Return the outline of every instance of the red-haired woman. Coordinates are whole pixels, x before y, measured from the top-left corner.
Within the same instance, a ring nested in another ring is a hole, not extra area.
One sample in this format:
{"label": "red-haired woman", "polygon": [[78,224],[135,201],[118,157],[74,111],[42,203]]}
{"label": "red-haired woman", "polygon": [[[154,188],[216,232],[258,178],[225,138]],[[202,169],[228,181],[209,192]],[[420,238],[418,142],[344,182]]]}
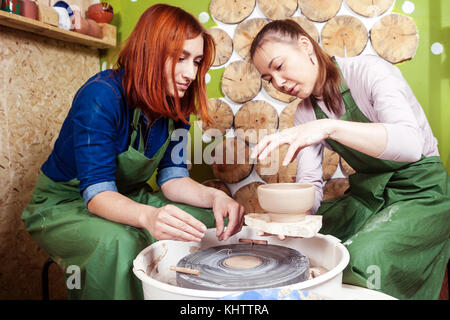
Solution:
{"label": "red-haired woman", "polygon": [[[223,192],[200,184],[189,178],[186,163],[186,156],[179,144],[186,144],[189,125],[187,119],[191,113],[201,113],[203,118],[207,119],[207,101],[204,77],[214,59],[214,41],[193,16],[177,7],[159,4],[149,8],[143,13],[119,56],[117,69],[100,72],[88,80],[78,91],[50,156],[44,164],[31,200],[22,216],[28,231],[42,248],[65,270],[73,264],[81,269],[79,287],[75,281],[68,289],[69,298],[96,299],[130,299],[143,297],[140,282],[132,273],[132,261],[142,249],[157,240],[168,239],[186,241],[201,241],[206,229],[216,226],[218,239],[225,240],[240,230],[243,223],[244,208]],[[158,168],[157,182],[162,192],[153,193],[147,182]],[[181,141],[171,141],[174,130],[185,131]],[[226,230],[223,222],[227,216],[229,220]]]}
{"label": "red-haired woman", "polygon": [[[263,158],[281,144],[290,144],[284,163],[288,163],[298,154],[299,166],[297,174],[297,181],[312,183],[316,186],[316,202],[312,211],[324,216],[321,233],[334,235],[342,240],[350,252],[350,262],[343,276],[344,282],[376,289],[402,299],[434,299],[438,297],[449,256],[450,181],[439,157],[436,140],[421,107],[404,78],[396,67],[376,56],[362,56],[348,58],[330,57],[320,47],[299,25],[289,19],[268,23],[256,36],[251,47],[251,57],[262,78],[272,83],[278,90],[302,99],[297,108],[293,127],[266,137],[255,148],[252,156]],[[333,149],[357,171],[349,177],[350,187],[343,197],[322,202],[322,153],[324,147]]]}

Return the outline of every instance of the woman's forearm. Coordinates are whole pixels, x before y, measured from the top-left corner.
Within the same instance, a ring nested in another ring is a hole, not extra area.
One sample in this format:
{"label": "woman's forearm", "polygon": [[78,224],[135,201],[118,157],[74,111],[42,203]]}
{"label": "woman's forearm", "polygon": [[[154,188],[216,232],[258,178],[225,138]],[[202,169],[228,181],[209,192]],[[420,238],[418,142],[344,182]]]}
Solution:
{"label": "woman's forearm", "polygon": [[148,217],[156,208],[151,206],[138,203],[119,193],[114,191],[104,191],[94,196],[88,203],[88,209],[91,213],[108,220],[140,228],[146,226]]}
{"label": "woman's forearm", "polygon": [[225,193],[217,189],[208,187],[201,184],[195,181],[188,177],[184,177],[170,180],[163,184],[161,188],[163,193],[166,198],[174,202],[183,203],[198,207],[207,208],[212,208],[215,196],[219,193],[223,193],[225,196]]}
{"label": "woman's forearm", "polygon": [[329,138],[356,150],[373,157],[379,157],[384,151],[387,144],[387,133],[385,127],[379,123],[368,123],[352,122],[340,120],[328,119],[327,128]]}

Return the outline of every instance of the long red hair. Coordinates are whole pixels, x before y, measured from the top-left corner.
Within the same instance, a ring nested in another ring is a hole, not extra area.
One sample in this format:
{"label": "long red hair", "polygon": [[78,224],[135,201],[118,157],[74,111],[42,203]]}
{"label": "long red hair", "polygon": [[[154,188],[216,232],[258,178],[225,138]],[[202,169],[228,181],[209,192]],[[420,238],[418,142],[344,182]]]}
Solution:
{"label": "long red hair", "polygon": [[[214,61],[215,47],[213,39],[195,17],[180,8],[163,4],[157,4],[148,8],[141,16],[118,57],[117,67],[124,70],[122,82],[130,108],[139,107],[152,119],[162,116],[185,122],[191,113],[199,113],[202,119],[209,122],[207,107],[208,101],[206,92],[205,75]],[[204,41],[203,59],[198,69],[197,77],[190,85],[184,96],[180,99],[175,89],[175,97],[169,97],[165,79],[164,68],[168,59],[172,59],[172,80],[175,84],[174,73],[175,65],[182,53],[185,40],[194,38],[202,34]]]}

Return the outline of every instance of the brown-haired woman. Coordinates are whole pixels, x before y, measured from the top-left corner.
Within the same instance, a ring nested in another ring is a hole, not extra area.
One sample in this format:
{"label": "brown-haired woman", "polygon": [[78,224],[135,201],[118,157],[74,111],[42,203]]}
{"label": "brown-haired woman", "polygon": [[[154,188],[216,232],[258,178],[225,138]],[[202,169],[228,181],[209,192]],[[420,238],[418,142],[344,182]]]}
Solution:
{"label": "brown-haired woman", "polygon": [[[403,77],[396,67],[376,56],[361,56],[348,58],[330,57],[320,47],[298,24],[290,20],[279,20],[267,24],[256,36],[251,47],[251,57],[262,78],[269,81],[280,91],[302,99],[297,108],[293,127],[266,137],[253,149],[252,156],[262,159],[281,144],[289,144],[289,150],[284,160],[284,165],[297,157],[299,161],[297,181],[312,183],[316,186],[316,200],[312,212],[323,215],[322,234],[331,234],[342,240],[350,252],[350,262],[344,273],[344,282],[376,289],[401,299],[436,299],[439,294],[449,256],[450,187],[447,173],[440,160],[436,142],[423,110]],[[343,197],[322,202],[322,154],[324,146],[336,151],[357,172],[349,177],[350,187]]]}
{"label": "brown-haired woman", "polygon": [[[194,17],[180,8],[159,4],[149,8],[143,13],[119,56],[117,69],[100,72],[88,80],[76,94],[53,151],[43,166],[32,198],[22,216],[28,231],[38,243],[66,272],[71,265],[80,267],[80,278],[68,287],[69,298],[96,299],[126,299],[143,298],[141,283],[132,273],[132,262],[139,252],[154,241],[165,239],[200,242],[206,229],[216,226],[218,239],[225,240],[240,230],[243,223],[244,208],[223,192],[200,184],[189,178],[184,151],[189,127],[188,118],[191,113],[200,113],[207,120],[207,102],[204,77],[214,58],[214,41]],[[157,170],[157,182],[162,192],[153,193],[147,182]],[[172,133],[176,131],[182,135],[181,141],[172,141]],[[225,217],[229,217],[228,228],[224,228]]]}

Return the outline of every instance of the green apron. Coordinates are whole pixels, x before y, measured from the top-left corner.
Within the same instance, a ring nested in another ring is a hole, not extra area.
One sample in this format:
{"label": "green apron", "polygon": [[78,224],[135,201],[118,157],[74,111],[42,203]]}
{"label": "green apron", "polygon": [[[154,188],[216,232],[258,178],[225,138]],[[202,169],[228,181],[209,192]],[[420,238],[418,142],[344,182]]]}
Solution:
{"label": "green apron", "polygon": [[[326,142],[357,172],[349,176],[350,187],[341,198],[323,201],[316,214],[323,215],[323,226],[320,233],[333,235],[342,240],[350,253],[350,263],[344,271],[343,282],[377,290],[401,299],[438,299],[447,263],[449,259],[450,209],[450,181],[439,157],[422,157],[418,162],[410,163],[381,160],[367,155],[327,138]],[[340,89],[345,106],[345,114],[339,119],[357,122],[370,122],[357,107],[341,74]],[[317,119],[328,118],[316,103],[312,101]]]}
{"label": "green apron", "polygon": [[[80,195],[78,187],[80,181],[76,179],[66,182],[55,182],[41,172],[34,190],[32,198],[22,214],[27,230],[37,242],[40,247],[52,257],[63,269],[68,282],[71,277],[73,268],[67,269],[73,264],[81,269],[81,287],[67,290],[70,299],[143,299],[141,281],[132,273],[132,262],[141,250],[156,241],[147,230],[113,222],[94,215],[88,211]],[[117,167],[116,182],[119,192],[137,202],[159,207],[169,204],[176,205],[204,223],[208,228],[216,226],[212,210],[167,201],[161,192],[153,193],[147,182],[157,168],[170,142],[170,138],[174,127],[173,120],[169,118],[168,138],[163,145],[150,160],[144,154],[143,134],[139,134],[140,138],[139,150],[133,148],[138,132],[142,133],[139,122],[141,110],[136,108],[133,115],[132,132],[128,150],[120,154],[117,159]]]}

